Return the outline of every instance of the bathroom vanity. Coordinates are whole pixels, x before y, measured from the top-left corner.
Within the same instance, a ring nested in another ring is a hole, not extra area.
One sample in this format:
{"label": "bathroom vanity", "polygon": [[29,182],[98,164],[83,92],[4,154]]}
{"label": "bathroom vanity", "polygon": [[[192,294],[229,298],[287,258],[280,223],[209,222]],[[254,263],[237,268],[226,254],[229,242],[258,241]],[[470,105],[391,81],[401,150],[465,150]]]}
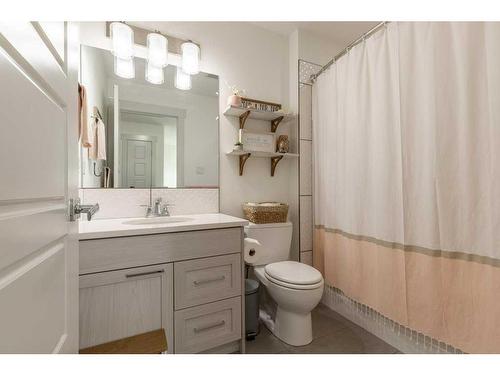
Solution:
{"label": "bathroom vanity", "polygon": [[169,353],[194,353],[209,352],[228,353],[237,351],[244,352],[244,297],[243,226],[247,224],[245,220],[221,214],[206,214],[146,219],[107,219],[80,223],[79,286],[80,290],[79,311],[80,349],[163,328],[166,334]]}

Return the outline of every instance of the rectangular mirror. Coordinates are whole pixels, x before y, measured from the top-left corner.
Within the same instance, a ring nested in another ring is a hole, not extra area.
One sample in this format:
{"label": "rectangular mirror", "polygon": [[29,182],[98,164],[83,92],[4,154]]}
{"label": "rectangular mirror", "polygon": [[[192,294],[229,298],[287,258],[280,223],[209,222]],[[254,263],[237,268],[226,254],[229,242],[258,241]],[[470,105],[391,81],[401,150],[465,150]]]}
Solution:
{"label": "rectangular mirror", "polygon": [[180,90],[175,87],[176,67],[169,65],[164,70],[164,84],[153,84],[145,80],[146,60],[134,57],[135,78],[125,80],[114,73],[114,60],[110,51],[82,45],[81,52],[80,83],[85,88],[88,118],[88,126],[91,148],[81,147],[81,183],[83,188],[148,188],[152,187],[185,188],[205,188],[218,187],[219,136],[219,81],[217,76],[201,72],[192,76],[192,86],[190,90]]}

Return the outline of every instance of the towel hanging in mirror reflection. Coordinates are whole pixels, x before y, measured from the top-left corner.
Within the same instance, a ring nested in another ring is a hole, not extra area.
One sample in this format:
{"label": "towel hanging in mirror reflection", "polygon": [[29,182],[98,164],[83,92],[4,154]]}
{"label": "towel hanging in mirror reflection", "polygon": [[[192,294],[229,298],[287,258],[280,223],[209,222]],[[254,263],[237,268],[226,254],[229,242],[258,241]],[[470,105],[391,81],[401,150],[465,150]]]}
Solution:
{"label": "towel hanging in mirror reflection", "polygon": [[91,147],[88,150],[88,155],[89,159],[98,160],[106,160],[106,131],[104,123],[100,118],[96,117],[95,120],[91,121],[90,128]]}

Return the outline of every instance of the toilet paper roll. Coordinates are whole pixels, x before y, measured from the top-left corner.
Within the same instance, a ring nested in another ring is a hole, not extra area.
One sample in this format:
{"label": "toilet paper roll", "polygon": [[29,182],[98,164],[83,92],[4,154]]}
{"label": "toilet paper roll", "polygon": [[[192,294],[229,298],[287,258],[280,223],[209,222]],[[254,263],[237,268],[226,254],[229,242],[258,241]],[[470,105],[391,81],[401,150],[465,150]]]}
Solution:
{"label": "toilet paper roll", "polygon": [[257,263],[260,259],[260,253],[259,249],[260,249],[262,245],[261,246],[260,242],[255,239],[249,238],[245,238],[244,241],[244,257],[245,263],[249,265],[253,265]]}

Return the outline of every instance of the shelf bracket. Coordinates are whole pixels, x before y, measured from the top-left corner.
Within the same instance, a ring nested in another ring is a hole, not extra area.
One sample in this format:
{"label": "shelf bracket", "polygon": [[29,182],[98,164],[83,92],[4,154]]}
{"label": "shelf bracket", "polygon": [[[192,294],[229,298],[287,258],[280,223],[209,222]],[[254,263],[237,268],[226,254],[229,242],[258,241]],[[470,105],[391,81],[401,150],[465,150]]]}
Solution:
{"label": "shelf bracket", "polygon": [[281,116],[273,120],[271,120],[271,132],[275,133],[278,127],[278,126],[282,120],[283,120],[284,116]]}
{"label": "shelf bracket", "polygon": [[244,166],[246,162],[251,155],[251,153],[247,153],[239,156],[239,175],[242,176],[243,174]]}
{"label": "shelf bracket", "polygon": [[275,173],[275,170],[279,162],[284,157],[282,156],[277,156],[275,157],[271,157],[271,176],[273,177]]}
{"label": "shelf bracket", "polygon": [[244,129],[244,127],[245,123],[251,112],[250,110],[245,111],[247,112],[242,113],[239,117],[239,121],[240,129]]}

